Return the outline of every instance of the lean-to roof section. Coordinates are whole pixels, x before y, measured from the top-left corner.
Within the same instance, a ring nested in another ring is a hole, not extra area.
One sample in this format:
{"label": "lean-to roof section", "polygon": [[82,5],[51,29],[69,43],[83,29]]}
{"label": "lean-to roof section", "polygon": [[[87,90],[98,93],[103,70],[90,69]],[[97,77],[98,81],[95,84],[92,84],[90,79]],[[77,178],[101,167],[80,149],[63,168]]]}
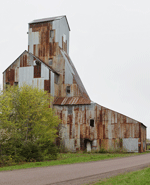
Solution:
{"label": "lean-to roof section", "polygon": [[91,103],[91,101],[82,97],[58,97],[53,104],[54,105],[87,105]]}
{"label": "lean-to roof section", "polygon": [[77,84],[81,94],[82,94],[82,97],[90,101],[90,99],[86,90],[80,78],[74,65],[69,56],[65,51],[60,48],[60,50],[67,64],[68,63],[69,63],[71,68],[70,71],[71,71],[74,78]]}

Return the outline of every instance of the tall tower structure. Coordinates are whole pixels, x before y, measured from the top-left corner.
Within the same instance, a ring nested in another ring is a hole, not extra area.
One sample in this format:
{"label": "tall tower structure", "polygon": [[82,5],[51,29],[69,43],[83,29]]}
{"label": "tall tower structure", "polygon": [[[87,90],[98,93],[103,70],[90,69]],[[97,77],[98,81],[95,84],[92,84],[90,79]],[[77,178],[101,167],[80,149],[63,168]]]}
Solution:
{"label": "tall tower structure", "polygon": [[59,47],[63,49],[68,55],[69,53],[69,33],[70,29],[66,16],[61,16],[57,17],[53,17],[51,18],[41,19],[35,20],[29,23],[28,42],[28,51],[38,57],[43,61],[49,65],[51,65],[53,61],[58,59],[58,53]]}

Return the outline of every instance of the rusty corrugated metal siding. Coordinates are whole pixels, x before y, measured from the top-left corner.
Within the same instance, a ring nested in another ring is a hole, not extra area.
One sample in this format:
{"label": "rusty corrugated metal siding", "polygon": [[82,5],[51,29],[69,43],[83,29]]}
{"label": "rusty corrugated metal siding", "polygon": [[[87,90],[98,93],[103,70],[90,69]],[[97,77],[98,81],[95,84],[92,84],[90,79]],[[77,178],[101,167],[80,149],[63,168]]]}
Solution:
{"label": "rusty corrugated metal siding", "polygon": [[[68,147],[70,146],[70,139],[75,141],[75,148],[80,149],[84,149],[85,143],[84,145],[84,141],[88,139],[89,140],[94,143],[93,147],[98,148],[104,147],[106,150],[110,149],[121,148],[122,146],[122,139],[125,138],[137,138],[141,137],[139,133],[139,128],[141,128],[141,123],[132,119],[121,114],[101,106],[97,104],[85,105],[77,105],[71,106],[72,108],[72,113],[70,110],[69,106],[60,106],[62,101],[60,101],[58,106],[55,105],[56,110],[58,115],[59,115],[62,120],[62,124],[65,125],[64,129],[63,131],[66,136],[65,142]],[[146,139],[145,135],[146,131],[145,127],[142,127],[143,136],[142,136],[144,143]],[[94,127],[90,127],[90,119],[94,119]],[[146,151],[144,150],[146,149],[141,150],[140,148],[140,152]],[[143,148],[142,144],[141,143],[141,148]]]}
{"label": "rusty corrugated metal siding", "polygon": [[[76,70],[74,65],[69,56],[69,34],[70,28],[66,16],[59,16],[50,18],[35,20],[29,24],[28,39],[28,52],[24,51],[3,73],[3,85],[8,84],[12,85],[18,83],[21,87],[24,83],[45,90],[54,97],[53,106],[62,121],[60,125],[59,136],[61,137],[65,147],[71,150],[76,150],[85,149],[90,143],[93,149],[98,149],[103,148],[107,150],[121,148],[125,146],[128,151],[132,151],[130,144],[131,142],[134,146],[134,150],[141,152],[146,151],[146,127],[141,123],[117,112],[106,108],[95,103],[92,103],[88,94]],[[60,143],[60,138],[58,138],[57,143]]]}

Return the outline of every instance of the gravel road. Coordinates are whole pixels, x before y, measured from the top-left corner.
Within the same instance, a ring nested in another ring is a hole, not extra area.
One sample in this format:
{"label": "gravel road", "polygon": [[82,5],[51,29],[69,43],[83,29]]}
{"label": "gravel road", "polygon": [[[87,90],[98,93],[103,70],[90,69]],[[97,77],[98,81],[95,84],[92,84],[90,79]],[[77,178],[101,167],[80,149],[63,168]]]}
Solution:
{"label": "gravel road", "polygon": [[56,184],[67,185],[69,184],[74,185],[78,185],[95,181],[101,178],[109,177],[120,173],[137,170],[146,167],[150,165],[150,154],[144,154],[142,155],[129,157],[112,159],[100,161],[84,163],[73,164],[56,166],[47,167],[43,167],[27,169],[0,172],[0,185],[47,185]]}

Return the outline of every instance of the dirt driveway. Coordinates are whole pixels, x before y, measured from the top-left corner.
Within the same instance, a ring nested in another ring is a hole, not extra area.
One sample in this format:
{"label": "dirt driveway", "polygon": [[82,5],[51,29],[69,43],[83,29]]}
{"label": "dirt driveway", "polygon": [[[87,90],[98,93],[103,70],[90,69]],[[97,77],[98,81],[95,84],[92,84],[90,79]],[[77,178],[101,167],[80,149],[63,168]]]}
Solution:
{"label": "dirt driveway", "polygon": [[98,179],[107,177],[128,171],[138,170],[138,169],[146,167],[150,165],[150,154],[144,154],[142,155],[129,157],[113,159],[106,160],[93,162],[65,165],[46,167],[28,169],[16,170],[12,171],[0,172],[0,185],[42,185],[59,184],[64,185],[71,184],[76,185],[86,183],[97,180]]}

